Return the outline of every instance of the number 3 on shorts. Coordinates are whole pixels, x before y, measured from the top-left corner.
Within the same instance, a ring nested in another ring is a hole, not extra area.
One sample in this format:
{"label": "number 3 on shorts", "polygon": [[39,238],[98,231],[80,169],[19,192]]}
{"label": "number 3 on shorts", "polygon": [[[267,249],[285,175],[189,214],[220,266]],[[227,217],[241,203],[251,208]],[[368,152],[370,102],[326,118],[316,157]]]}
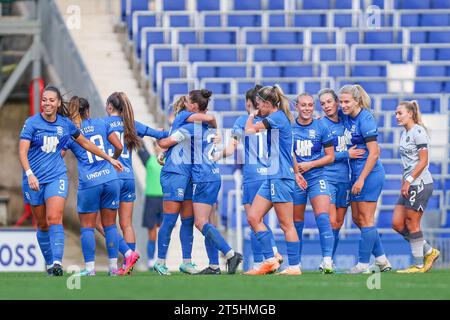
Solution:
{"label": "number 3 on shorts", "polygon": [[59,189],[62,191],[66,190],[65,189],[65,180],[61,179],[59,180],[60,184]]}
{"label": "number 3 on shorts", "polygon": [[325,180],[319,180],[320,188],[320,189],[325,190],[326,188],[326,184]]}

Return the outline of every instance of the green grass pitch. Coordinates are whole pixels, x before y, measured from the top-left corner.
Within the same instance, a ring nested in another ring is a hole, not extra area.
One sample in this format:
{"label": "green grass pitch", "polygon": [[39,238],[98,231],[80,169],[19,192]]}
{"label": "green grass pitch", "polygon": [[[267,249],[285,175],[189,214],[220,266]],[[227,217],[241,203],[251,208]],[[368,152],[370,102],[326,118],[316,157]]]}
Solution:
{"label": "green grass pitch", "polygon": [[62,277],[48,277],[41,273],[0,273],[0,299],[77,299],[118,299],[205,300],[264,300],[345,299],[368,299],[372,300],[383,299],[450,299],[450,270],[433,270],[425,274],[398,274],[394,272],[382,273],[380,280],[380,289],[368,289],[367,284],[368,275],[349,275],[345,274],[323,275],[316,272],[307,272],[300,276],[279,276],[275,275],[261,276],[230,275],[212,276],[193,276],[177,273],[164,277],[150,272],[138,272],[129,277],[109,277],[104,273],[99,273],[94,277],[84,277],[80,279],[80,289],[68,290],[67,285],[69,274]]}

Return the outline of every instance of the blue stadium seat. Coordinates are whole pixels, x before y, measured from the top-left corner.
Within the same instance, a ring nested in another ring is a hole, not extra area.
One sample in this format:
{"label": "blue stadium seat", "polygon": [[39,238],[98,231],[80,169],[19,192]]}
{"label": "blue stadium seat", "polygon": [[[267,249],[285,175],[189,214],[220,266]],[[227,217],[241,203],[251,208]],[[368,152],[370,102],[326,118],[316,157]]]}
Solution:
{"label": "blue stadium seat", "polygon": [[135,46],[137,57],[140,58],[141,56],[141,34],[142,28],[147,27],[156,27],[156,16],[153,14],[150,15],[146,14],[140,14],[136,13],[135,16],[135,20],[136,24],[133,24],[133,28],[132,29],[134,30],[132,35],[134,39]]}
{"label": "blue stadium seat", "polygon": [[314,76],[313,71],[313,67],[312,65],[308,65],[306,66],[287,66],[283,68],[281,77],[312,77]]}
{"label": "blue stadium seat", "polygon": [[269,31],[268,34],[268,43],[271,44],[303,44],[303,32],[299,31]]}
{"label": "blue stadium seat", "polygon": [[125,22],[126,20],[126,4],[127,0],[121,0],[121,21]]}
{"label": "blue stadium seat", "polygon": [[168,15],[169,17],[169,23],[170,27],[193,27],[193,25],[191,25],[191,19],[189,14],[185,14],[181,15],[177,14],[171,14],[173,15]]}
{"label": "blue stadium seat", "polygon": [[429,169],[430,173],[434,175],[443,173],[442,172],[442,164],[439,162],[430,162],[429,165]]}
{"label": "blue stadium seat", "polygon": [[272,0],[268,1],[268,10],[285,10],[285,1],[283,0]]}
{"label": "blue stadium seat", "polygon": [[[319,57],[320,61],[337,61],[341,59],[338,59],[338,51],[336,51],[340,49],[328,48],[321,48],[319,51]],[[345,58],[344,56],[344,60],[345,62]]]}
{"label": "blue stadium seat", "polygon": [[204,19],[204,27],[220,27],[222,26],[221,21],[221,16],[218,14],[205,14]]}
{"label": "blue stadium seat", "polygon": [[420,26],[420,15],[417,13],[402,13],[400,16],[400,26],[403,27],[413,27]]}
{"label": "blue stadium seat", "polygon": [[234,10],[262,10],[262,1],[260,0],[234,0]]}
{"label": "blue stadium seat", "polygon": [[207,44],[236,44],[237,38],[237,32],[235,31],[221,31],[217,30],[213,31],[209,31],[205,28],[204,35],[204,43]]}
{"label": "blue stadium seat", "polygon": [[450,69],[449,66],[441,65],[423,65],[419,64],[417,65],[416,76],[419,77],[443,77],[447,76]]}
{"label": "blue stadium seat", "polygon": [[431,0],[431,8],[434,9],[450,9],[450,1],[446,0]]}
{"label": "blue stadium seat", "polygon": [[393,150],[389,148],[390,149],[385,148],[381,148],[380,158],[383,159],[392,159],[394,157],[393,154]]}
{"label": "blue stadium seat", "polygon": [[295,14],[294,17],[294,26],[297,27],[325,27],[326,25],[326,14],[315,14],[301,13],[299,14]]}
{"label": "blue stadium seat", "polygon": [[344,33],[345,39],[345,43],[348,44],[356,44],[360,43],[360,32],[358,31],[348,30],[350,31],[345,31],[345,35]]}
{"label": "blue stadium seat", "polygon": [[378,94],[387,93],[387,82],[382,80],[378,81],[358,81],[359,84],[370,94]]}
{"label": "blue stadium seat", "polygon": [[[386,132],[379,135],[377,139],[379,143],[393,143],[394,141],[394,136],[392,132]],[[381,119],[381,116],[378,116],[379,119]]]}
{"label": "blue stadium seat", "polygon": [[352,9],[352,0],[340,0],[335,2],[335,6],[334,9]]}
{"label": "blue stadium seat", "polygon": [[304,1],[303,2],[303,7],[298,9],[309,10],[321,10],[332,9],[331,2],[331,0],[306,0]]}
{"label": "blue stadium seat", "polygon": [[230,98],[213,98],[213,101],[214,111],[231,111],[232,109],[232,102]]}
{"label": "blue stadium seat", "polygon": [[[373,44],[380,43],[394,43],[394,32],[390,31],[377,31],[373,32],[366,32],[364,33],[365,37],[364,39],[364,43],[375,43]],[[400,43],[402,42],[401,35],[397,41],[395,42]],[[400,35],[402,34],[401,32]]]}
{"label": "blue stadium seat", "polygon": [[386,178],[383,187],[384,190],[396,190],[400,191],[402,183],[401,182],[401,178]]}
{"label": "blue stadium seat", "polygon": [[327,70],[328,72],[328,76],[333,77],[346,77],[349,75],[346,73],[346,69],[345,65],[329,65]]}
{"label": "blue stadium seat", "polygon": [[391,228],[392,226],[392,210],[380,210],[378,215],[377,226],[379,228]]}
{"label": "blue stadium seat", "polygon": [[263,44],[263,40],[262,31],[258,30],[248,30],[244,31],[245,33],[245,44]]}
{"label": "blue stadium seat", "polygon": [[417,93],[439,93],[444,92],[443,82],[439,81],[424,81],[416,80],[415,83],[415,87],[414,92]]}
{"label": "blue stadium seat", "polygon": [[[386,111],[395,111],[398,104],[398,99],[396,98],[382,98],[381,101],[381,110]],[[382,126],[384,125],[383,123]]]}
{"label": "blue stadium seat", "polygon": [[220,0],[196,0],[197,6],[197,11],[209,11],[213,10],[216,11],[220,10]]}
{"label": "blue stadium seat", "polygon": [[393,162],[385,163],[387,162],[382,162],[383,166],[385,170],[386,174],[402,174],[403,172],[403,168],[401,163],[399,162]]}
{"label": "blue stadium seat", "polygon": [[146,1],[134,0],[126,0],[125,7],[126,16],[126,20],[128,28],[128,33],[129,39],[133,38],[132,32],[133,32],[132,28],[132,24],[133,14],[136,11],[145,11],[149,9],[148,6],[148,2]]}
{"label": "blue stadium seat", "polygon": [[[269,13],[269,26],[272,27],[282,27],[286,26],[286,16],[285,14],[275,13]],[[271,3],[272,3],[272,1],[268,2]]]}
{"label": "blue stadium seat", "polygon": [[213,92],[213,94],[230,94],[231,92],[231,87],[230,83],[222,82],[211,82],[205,81],[204,83],[204,87],[209,90]]}
{"label": "blue stadium seat", "polygon": [[312,31],[311,34],[311,43],[314,44],[332,44],[336,43],[336,32],[332,31]]}
{"label": "blue stadium seat", "polygon": [[389,205],[391,206],[396,204],[399,196],[398,194],[384,194],[382,193],[381,197],[381,201],[382,205],[386,206]]}
{"label": "blue stadium seat", "polygon": [[399,9],[428,9],[431,7],[430,0],[401,0],[400,3]]}
{"label": "blue stadium seat", "polygon": [[225,113],[223,114],[222,115],[222,126],[225,128],[231,128],[233,127],[235,122],[240,115],[232,114],[234,115],[228,115]]}
{"label": "blue stadium seat", "polygon": [[421,16],[420,22],[420,26],[450,26],[450,16],[449,14],[429,13],[423,13]]}
{"label": "blue stadium seat", "polygon": [[[185,0],[162,0],[162,7],[163,11],[177,11],[186,10],[186,5]],[[140,1],[143,2],[147,2],[145,1]]]}
{"label": "blue stadium seat", "polygon": [[228,25],[226,26],[233,27],[261,27],[262,25],[262,19],[260,14],[229,14],[228,17]]}
{"label": "blue stadium seat", "polygon": [[197,44],[200,42],[198,38],[199,34],[194,30],[178,30],[178,44],[183,44],[181,45],[188,44]]}
{"label": "blue stadium seat", "polygon": [[428,43],[448,43],[450,38],[450,31],[432,31],[428,32]]}
{"label": "blue stadium seat", "polygon": [[236,49],[232,48],[228,49],[224,48],[217,49],[207,48],[189,48],[188,53],[189,57],[189,61],[193,62],[200,61],[238,61],[238,54]]}
{"label": "blue stadium seat", "polygon": [[352,15],[347,13],[342,13],[336,12],[334,15],[334,27],[344,28],[345,27],[352,27]]}
{"label": "blue stadium seat", "polygon": [[355,77],[385,77],[386,75],[386,68],[385,66],[375,65],[364,65],[360,64],[362,65],[356,65],[351,68],[351,75]]}

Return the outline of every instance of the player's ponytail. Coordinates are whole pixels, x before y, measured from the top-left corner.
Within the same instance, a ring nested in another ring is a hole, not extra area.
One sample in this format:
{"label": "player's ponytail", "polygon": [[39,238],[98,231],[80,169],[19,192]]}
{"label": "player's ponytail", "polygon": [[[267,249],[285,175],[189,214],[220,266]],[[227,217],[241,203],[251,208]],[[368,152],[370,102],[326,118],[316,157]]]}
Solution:
{"label": "player's ponytail", "polygon": [[80,128],[82,119],[79,111],[80,105],[80,99],[78,96],[74,96],[70,99],[68,109],[68,116],[70,120],[74,123],[77,128]]}
{"label": "player's ponytail", "polygon": [[185,110],[186,106],[187,100],[185,96],[180,96],[173,104],[173,112],[175,116],[183,110]]}
{"label": "player's ponytail", "polygon": [[205,89],[200,89],[202,90],[193,90],[189,92],[189,96],[192,103],[197,103],[199,108],[199,111],[204,111],[207,109],[210,98],[212,94],[213,93],[209,90]]}
{"label": "player's ponytail", "polygon": [[293,122],[294,118],[290,111],[289,104],[289,100],[284,94],[280,86],[278,84],[273,86],[267,86],[260,89],[257,94],[257,97],[264,101],[268,101],[279,110],[283,111],[290,121]]}
{"label": "player's ponytail", "polygon": [[340,94],[351,94],[354,100],[357,101],[358,105],[362,108],[364,108],[370,110],[371,102],[370,96],[367,93],[362,86],[358,85],[359,84],[352,85],[348,84],[350,85],[344,85],[339,91]]}
{"label": "player's ponytail", "polygon": [[401,106],[404,106],[408,111],[412,113],[412,118],[415,124],[417,124],[421,126],[426,130],[426,128],[422,120],[422,117],[419,105],[417,101],[415,100],[411,100],[413,101],[402,101],[398,104]]}
{"label": "player's ponytail", "polygon": [[141,138],[137,135],[134,123],[134,115],[131,103],[125,93],[121,92],[115,92],[109,96],[107,100],[107,105],[111,104],[113,108],[117,111],[122,118],[124,129],[124,143],[126,147],[129,151],[136,150],[140,148],[142,144]]}

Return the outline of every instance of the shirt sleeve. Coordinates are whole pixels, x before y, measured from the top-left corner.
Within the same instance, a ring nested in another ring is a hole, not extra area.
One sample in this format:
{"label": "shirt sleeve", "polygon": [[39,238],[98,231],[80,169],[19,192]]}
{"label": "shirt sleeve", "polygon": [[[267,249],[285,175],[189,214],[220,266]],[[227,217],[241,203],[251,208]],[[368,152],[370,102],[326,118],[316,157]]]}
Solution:
{"label": "shirt sleeve", "polygon": [[238,140],[241,140],[244,134],[244,129],[241,124],[242,121],[241,120],[242,119],[241,117],[237,119],[231,131],[232,137]]}
{"label": "shirt sleeve", "polygon": [[428,137],[425,130],[422,128],[418,128],[414,133],[414,140],[417,147],[417,149],[426,148],[428,147]]}
{"label": "shirt sleeve", "polygon": [[77,139],[80,135],[81,133],[79,129],[69,120],[68,119],[69,132],[71,136],[73,139]]}
{"label": "shirt sleeve", "polygon": [[373,115],[369,113],[358,123],[360,123],[360,127],[361,133],[365,141],[366,142],[375,141],[377,140],[378,132],[377,124]]}
{"label": "shirt sleeve", "polygon": [[326,148],[334,145],[333,142],[334,140],[329,129],[325,125],[321,124],[321,138],[323,147]]}
{"label": "shirt sleeve", "polygon": [[275,113],[272,113],[262,120],[262,122],[266,128],[267,129],[275,129],[279,126],[277,126],[277,121],[276,116],[277,112],[273,112]]}
{"label": "shirt sleeve", "polygon": [[147,136],[152,137],[158,139],[166,138],[168,136],[168,132],[154,129],[139,122],[135,121],[135,125],[136,131],[138,136],[142,137]]}
{"label": "shirt sleeve", "polygon": [[34,134],[35,129],[30,120],[31,119],[27,119],[23,127],[20,135],[20,139],[32,140],[32,138]]}

